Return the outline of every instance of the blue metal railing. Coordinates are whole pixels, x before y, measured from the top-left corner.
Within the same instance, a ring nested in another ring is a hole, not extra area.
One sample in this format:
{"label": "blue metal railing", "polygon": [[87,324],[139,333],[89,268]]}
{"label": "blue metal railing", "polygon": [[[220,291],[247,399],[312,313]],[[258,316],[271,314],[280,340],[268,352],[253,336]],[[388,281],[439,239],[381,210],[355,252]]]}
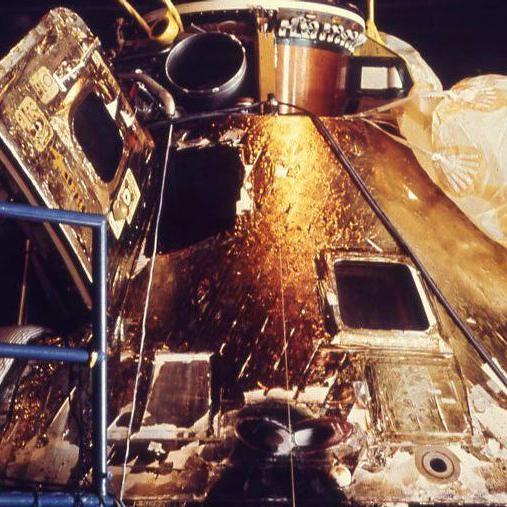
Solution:
{"label": "blue metal railing", "polygon": [[42,223],[61,224],[91,228],[93,232],[92,255],[93,291],[93,336],[91,349],[36,345],[21,345],[0,343],[0,357],[47,361],[59,361],[89,365],[92,369],[93,389],[92,411],[93,417],[93,493],[37,492],[0,491],[0,506],[21,506],[36,505],[40,506],[113,505],[113,499],[107,494],[107,347],[106,324],[107,292],[107,222],[104,216],[36,207],[20,204],[0,202],[0,217]]}

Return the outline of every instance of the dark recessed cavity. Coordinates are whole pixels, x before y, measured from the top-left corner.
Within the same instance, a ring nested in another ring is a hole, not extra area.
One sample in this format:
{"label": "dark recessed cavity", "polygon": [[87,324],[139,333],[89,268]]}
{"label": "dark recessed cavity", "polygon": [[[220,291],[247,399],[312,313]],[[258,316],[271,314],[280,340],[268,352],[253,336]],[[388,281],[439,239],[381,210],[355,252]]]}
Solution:
{"label": "dark recessed cavity", "polygon": [[336,261],[335,272],[338,291],[339,310],[344,325],[351,328],[360,328],[378,330],[412,330],[421,331],[430,327],[420,296],[409,268],[405,264],[384,262],[352,261]]}
{"label": "dark recessed cavity", "polygon": [[432,470],[438,473],[444,473],[446,472],[448,467],[446,463],[443,459],[439,458],[432,458],[429,463]]}
{"label": "dark recessed cavity", "polygon": [[75,136],[86,156],[92,164],[97,174],[104,182],[108,183],[112,181],[122,157],[123,143],[118,127],[107,110],[103,100],[91,91],[77,106],[73,116],[73,128]]}
{"label": "dark recessed cavity", "polygon": [[190,90],[207,90],[222,86],[239,73],[245,57],[241,44],[236,40],[225,34],[219,33],[196,34],[180,42],[168,57],[167,66],[168,77],[178,86]]}
{"label": "dark recessed cavity", "polygon": [[167,19],[162,19],[155,23],[155,24],[152,28],[151,34],[155,37],[159,37],[165,32],[169,25],[169,23]]}
{"label": "dark recessed cavity", "polygon": [[255,418],[243,420],[239,422],[236,428],[237,435],[240,440],[249,447],[258,451],[270,454],[286,454],[290,452],[291,446],[291,435],[288,429],[282,425],[269,419]]}
{"label": "dark recessed cavity", "polygon": [[191,427],[193,423],[205,414],[208,409],[209,401],[207,396],[196,396],[195,393],[200,394],[206,393],[209,389],[208,368],[208,363],[201,361],[192,361],[188,363],[184,361],[169,361],[161,366],[148,397],[147,412],[149,416],[142,422],[146,426],[165,424],[172,424],[178,427]]}
{"label": "dark recessed cavity", "polygon": [[223,145],[178,151],[174,154],[169,172],[162,219],[160,227],[159,251],[170,251],[188,246],[234,227],[236,216],[236,203],[239,199],[244,176],[244,169],[237,149]]}

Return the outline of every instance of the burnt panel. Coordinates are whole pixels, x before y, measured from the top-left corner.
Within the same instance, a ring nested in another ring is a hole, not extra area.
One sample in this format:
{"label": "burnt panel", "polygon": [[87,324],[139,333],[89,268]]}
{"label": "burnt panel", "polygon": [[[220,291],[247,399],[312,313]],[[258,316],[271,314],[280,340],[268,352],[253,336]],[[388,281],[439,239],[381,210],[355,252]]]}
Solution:
{"label": "burnt panel", "polygon": [[143,427],[165,424],[173,425],[179,428],[189,428],[199,419],[206,414],[210,406],[210,368],[209,355],[201,354],[182,354],[160,353],[155,360],[155,370],[146,411],[143,421]]}
{"label": "burnt panel", "polygon": [[469,433],[470,427],[463,383],[454,360],[443,356],[421,357],[414,356],[410,357],[388,356],[371,360],[366,369],[369,389],[373,397],[373,410],[375,425],[381,432],[393,439],[406,438],[416,439],[418,435],[423,439],[440,437],[445,438],[456,437],[460,438]]}

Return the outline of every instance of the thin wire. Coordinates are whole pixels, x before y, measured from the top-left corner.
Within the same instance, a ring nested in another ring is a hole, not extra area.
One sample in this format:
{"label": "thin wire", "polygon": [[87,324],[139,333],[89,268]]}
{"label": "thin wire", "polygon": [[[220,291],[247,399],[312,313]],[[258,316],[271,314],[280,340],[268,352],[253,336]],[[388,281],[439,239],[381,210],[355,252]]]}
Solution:
{"label": "thin wire", "polygon": [[155,225],[153,247],[152,256],[150,262],[150,268],[145,303],[143,313],[139,354],[132,403],[132,407],[127,434],[126,447],[122,471],[122,477],[120,493],[120,501],[123,501],[125,485],[127,464],[130,448],[130,443],[136,407],[138,390],[142,367],[146,334],[146,325],[153,280],[155,261],[158,243],[159,227],[164,200],[164,191],[169,161],[169,157],[172,139],[173,129],[173,125],[170,123],[167,144],[165,154],[159,201]]}
{"label": "thin wire", "polygon": [[280,245],[278,250],[279,254],[280,276],[281,297],[282,317],[284,348],[284,355],[287,399],[287,419],[291,445],[289,449],[291,485],[292,505],[294,507],[296,506],[295,493],[295,488],[294,465],[292,447],[292,425],[290,407],[290,392],[289,383],[288,360],[288,348],[285,311],[285,299],[283,277],[283,268],[281,251],[281,247]]}
{"label": "thin wire", "polygon": [[434,156],[434,152],[426,149],[420,146],[401,137],[391,133],[381,126],[379,121],[360,117],[359,116],[358,120],[362,121],[373,127],[389,137],[398,143],[403,145],[415,151],[416,150],[431,158]]}

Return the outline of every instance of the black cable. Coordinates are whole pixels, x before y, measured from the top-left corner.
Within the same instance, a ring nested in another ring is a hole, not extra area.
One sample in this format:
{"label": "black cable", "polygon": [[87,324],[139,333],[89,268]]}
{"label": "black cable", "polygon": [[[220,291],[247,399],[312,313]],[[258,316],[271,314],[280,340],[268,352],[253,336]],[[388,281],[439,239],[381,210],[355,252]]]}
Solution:
{"label": "black cable", "polygon": [[121,65],[121,64],[139,60],[144,61],[149,58],[164,56],[173,48],[169,47],[161,50],[147,51],[140,52],[127,55],[119,55],[113,58],[113,63],[116,65]]}
{"label": "black cable", "polygon": [[290,107],[300,111],[311,119],[320,135],[326,140],[333,153],[342,164],[358,189],[369,205],[395,240],[406,250],[425,281],[455,323],[480,356],[491,368],[507,388],[507,378],[503,371],[494,361],[491,355],[475,336],[470,328],[463,320],[449,302],[425,267],[423,263],[384,211],[360,175],[335,138],[320,118],[312,112],[293,104],[278,102],[278,104]]}
{"label": "black cable", "polygon": [[[77,471],[78,475],[77,479],[78,487],[84,482],[89,483],[86,476],[86,464],[85,460],[88,453],[86,448],[85,437],[85,433],[83,430],[83,424],[81,398],[82,381],[81,370],[77,374],[77,381],[74,371],[74,364],[70,363],[68,366],[68,382],[66,399],[69,407],[69,413],[68,420],[70,425],[70,419],[74,419],[78,434],[78,456]],[[71,345],[67,336],[64,336],[63,338],[65,347],[70,347]],[[75,403],[73,403],[72,396],[72,390],[75,386]]]}
{"label": "black cable", "polygon": [[[74,368],[74,364],[69,364],[69,381],[67,396],[69,407],[69,415],[75,422],[78,434],[79,455],[78,456],[78,476],[77,480],[80,484],[83,480],[87,481],[86,474],[86,464],[85,460],[88,453],[85,441],[85,433],[83,429],[83,424],[82,415],[83,411],[81,403],[81,391],[82,387],[81,372],[77,372],[77,381],[75,381]],[[75,403],[73,403],[71,392],[74,385],[75,385]]]}
{"label": "black cable", "polygon": [[240,113],[254,109],[255,109],[262,105],[265,102],[257,102],[252,104],[239,106],[206,112],[201,112],[167,120],[160,121],[147,125],[148,128],[153,129],[164,128],[171,124],[177,126],[194,121],[200,120],[221,118],[221,117],[236,113]]}

